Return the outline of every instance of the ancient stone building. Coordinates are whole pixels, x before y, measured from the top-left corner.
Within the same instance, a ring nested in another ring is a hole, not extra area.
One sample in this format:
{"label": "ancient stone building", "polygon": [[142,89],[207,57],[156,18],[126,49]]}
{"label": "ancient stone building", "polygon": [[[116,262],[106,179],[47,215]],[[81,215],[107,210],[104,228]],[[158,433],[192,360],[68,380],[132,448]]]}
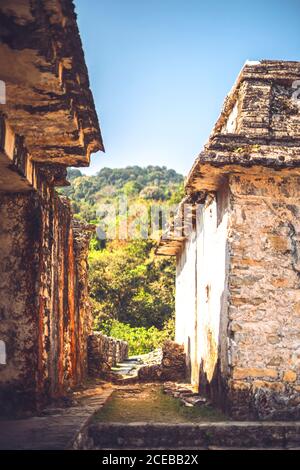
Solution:
{"label": "ancient stone building", "polygon": [[300,177],[300,104],[298,100],[300,84],[300,62],[262,61],[245,65],[226,101],[221,114],[206,146],[194,163],[186,182],[186,198],[181,205],[174,223],[177,230],[170,228],[158,247],[158,254],[177,256],[176,340],[185,345],[189,363],[192,382],[199,386],[200,392],[206,394],[236,418],[300,418]]}
{"label": "ancient stone building", "polygon": [[87,256],[90,228],[73,220],[69,202],[57,194],[55,187],[66,185],[67,166],[89,166],[90,154],[103,148],[97,117],[91,92],[72,0],[0,0],[0,69],[1,91],[0,118],[0,409],[8,413],[17,407],[35,407],[53,397],[59,396],[71,387],[81,382],[87,372],[87,336],[90,330],[90,316],[87,287]]}

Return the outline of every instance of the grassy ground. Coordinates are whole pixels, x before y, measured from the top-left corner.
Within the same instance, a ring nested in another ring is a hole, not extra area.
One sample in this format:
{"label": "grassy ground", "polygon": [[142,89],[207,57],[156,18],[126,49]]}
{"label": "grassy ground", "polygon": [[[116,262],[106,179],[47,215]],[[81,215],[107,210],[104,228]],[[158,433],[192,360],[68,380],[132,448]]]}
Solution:
{"label": "grassy ground", "polygon": [[196,422],[194,423],[204,422],[223,421],[227,419],[221,412],[207,405],[188,407],[182,404],[179,400],[164,394],[161,385],[153,384],[140,384],[125,388],[114,392],[112,396],[101,410],[96,414],[95,419],[99,422],[121,422],[125,423],[134,422],[177,423]]}

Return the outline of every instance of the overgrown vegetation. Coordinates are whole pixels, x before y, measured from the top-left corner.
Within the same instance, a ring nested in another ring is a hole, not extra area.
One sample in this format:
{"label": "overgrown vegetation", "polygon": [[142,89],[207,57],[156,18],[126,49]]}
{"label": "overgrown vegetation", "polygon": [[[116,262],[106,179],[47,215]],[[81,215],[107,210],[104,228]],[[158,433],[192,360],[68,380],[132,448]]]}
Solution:
{"label": "overgrown vegetation", "polygon": [[140,202],[157,203],[166,202],[170,204],[174,204],[179,203],[183,195],[183,177],[174,170],[165,167],[151,166],[144,168],[137,166],[122,168],[115,169],[103,168],[95,176],[85,176],[77,169],[70,169],[68,172],[68,177],[71,183],[70,187],[64,188],[63,193],[73,201],[73,208],[75,216],[88,222],[95,222],[97,219],[97,209],[99,204],[110,203],[116,200],[118,196],[125,194],[131,202]]}
{"label": "overgrown vegetation", "polygon": [[90,286],[95,315],[99,326],[103,320],[114,319],[126,323],[134,327],[143,327],[148,328],[154,326],[161,329],[165,321],[170,318],[174,309],[174,263],[172,259],[154,257],[154,243],[145,239],[128,242],[111,241],[104,249],[90,251]]}
{"label": "overgrown vegetation", "polygon": [[117,320],[109,320],[100,322],[97,326],[98,319],[96,319],[96,328],[108,335],[128,342],[130,355],[138,355],[150,352],[162,346],[165,341],[173,338],[174,332],[174,318],[172,315],[164,324],[162,329],[158,329],[154,325],[149,328],[141,327],[131,327],[128,323],[123,323]]}
{"label": "overgrown vegetation", "polygon": [[[140,354],[148,352],[160,346],[164,340],[172,338],[174,331],[174,295],[175,265],[173,259],[154,256],[155,241],[149,239],[117,240],[99,240],[96,236],[92,239],[89,259],[90,269],[90,288],[95,320],[95,328],[111,336],[129,341],[130,354]],[[119,196],[126,195],[129,207],[142,202],[148,212],[152,206],[164,204],[170,206],[179,203],[183,194],[183,177],[175,172],[164,167],[150,166],[143,168],[137,166],[121,169],[104,168],[96,176],[84,176],[76,168],[69,171],[70,186],[62,191],[71,199],[75,216],[90,223],[98,224],[100,219],[97,210],[100,204],[117,203]]]}

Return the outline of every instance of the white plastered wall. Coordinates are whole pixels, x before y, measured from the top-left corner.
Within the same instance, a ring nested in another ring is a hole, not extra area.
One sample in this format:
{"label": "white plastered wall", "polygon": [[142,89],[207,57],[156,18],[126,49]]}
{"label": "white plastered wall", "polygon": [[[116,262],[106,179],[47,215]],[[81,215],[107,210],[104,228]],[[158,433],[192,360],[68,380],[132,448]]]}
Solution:
{"label": "white plastered wall", "polygon": [[194,230],[186,242],[182,251],[177,260],[176,291],[176,335],[175,339],[178,344],[183,344],[187,355],[187,361],[188,367],[190,370],[196,354],[196,328],[195,323],[196,311],[195,307],[196,291],[196,233]]}
{"label": "white plastered wall", "polygon": [[199,378],[200,368],[208,381],[212,380],[219,364],[222,369],[226,368],[227,346],[227,229],[228,222],[227,199],[225,190],[218,196],[218,205],[216,197],[211,198],[203,205],[199,205],[197,209],[196,227],[190,236],[177,260],[176,301],[176,342],[184,344],[191,370],[191,383],[199,385]]}
{"label": "white plastered wall", "polygon": [[[227,236],[228,214],[225,204],[213,198],[198,215],[197,220],[197,317],[198,354],[197,362],[209,383],[217,372],[217,367],[223,367],[227,354],[227,334],[226,330],[227,320]],[[227,196],[223,194],[219,199]]]}

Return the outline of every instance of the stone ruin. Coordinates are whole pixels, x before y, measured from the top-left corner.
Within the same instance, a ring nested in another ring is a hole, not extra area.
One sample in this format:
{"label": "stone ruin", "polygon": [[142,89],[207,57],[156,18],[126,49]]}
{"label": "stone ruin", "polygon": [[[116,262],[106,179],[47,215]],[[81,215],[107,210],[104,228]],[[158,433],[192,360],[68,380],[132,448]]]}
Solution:
{"label": "stone ruin", "polygon": [[168,381],[183,381],[188,379],[186,371],[186,354],[182,345],[177,344],[173,341],[168,340],[163,343],[161,361],[159,364],[145,365],[138,370],[138,379],[142,382],[152,382],[159,381],[163,382]]}
{"label": "stone ruin", "polygon": [[[184,346],[187,357],[187,366],[192,383],[236,418],[295,418],[300,416],[300,343],[299,186],[300,112],[296,85],[300,79],[300,64],[295,62],[263,61],[245,66],[226,102],[208,143],[197,159],[187,179],[185,201],[193,206],[191,221],[181,234],[169,232],[161,241],[158,254],[177,256],[176,341]],[[55,188],[66,185],[67,168],[88,166],[91,153],[104,149],[92,95],[72,0],[0,0],[0,359],[0,412],[10,414],[19,408],[36,409],[81,383],[88,374],[88,338],[91,333],[91,310],[88,298],[87,255],[92,227],[74,220],[69,201],[58,195]]]}
{"label": "stone ruin", "polygon": [[87,270],[87,254],[92,227],[73,219],[69,201],[58,195],[55,188],[66,185],[67,167],[88,166],[91,153],[104,149],[91,91],[72,0],[2,0],[0,4],[0,68],[2,91],[0,110],[0,380],[0,411],[9,414],[20,408],[36,409],[52,398],[58,397],[83,381],[87,374],[87,338],[91,331],[91,312],[88,297]]}
{"label": "stone ruin", "polygon": [[128,358],[128,342],[109,337],[100,332],[94,332],[88,339],[88,358],[89,374],[93,377],[104,377],[112,370],[110,369]]}
{"label": "stone ruin", "polygon": [[180,206],[176,217],[157,247],[157,254],[176,256],[177,262],[176,297],[176,341],[184,346],[187,356],[187,365],[191,381],[200,391],[232,416],[241,419],[299,419],[300,415],[300,160],[300,62],[264,61],[246,64],[226,100],[221,114],[207,144],[194,163],[186,182],[186,195]]}

